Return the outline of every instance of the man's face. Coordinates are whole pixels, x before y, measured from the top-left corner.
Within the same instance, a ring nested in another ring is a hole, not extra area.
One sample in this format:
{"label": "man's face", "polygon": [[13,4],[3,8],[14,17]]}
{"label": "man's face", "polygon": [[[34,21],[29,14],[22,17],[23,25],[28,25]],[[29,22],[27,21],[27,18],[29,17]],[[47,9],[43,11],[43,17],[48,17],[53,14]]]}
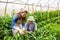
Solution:
{"label": "man's face", "polygon": [[26,12],[22,12],[21,15],[22,17],[26,17]]}
{"label": "man's face", "polygon": [[32,22],[34,21],[29,21],[30,24],[34,23]]}

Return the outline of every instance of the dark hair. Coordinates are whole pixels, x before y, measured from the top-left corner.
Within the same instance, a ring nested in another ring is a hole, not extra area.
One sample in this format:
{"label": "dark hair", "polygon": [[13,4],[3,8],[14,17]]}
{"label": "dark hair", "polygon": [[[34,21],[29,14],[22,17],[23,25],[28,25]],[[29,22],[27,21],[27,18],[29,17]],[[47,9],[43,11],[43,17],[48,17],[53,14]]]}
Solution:
{"label": "dark hair", "polygon": [[22,22],[26,22],[26,17],[22,17],[20,12],[18,13],[19,17],[18,15],[18,20],[21,20]]}

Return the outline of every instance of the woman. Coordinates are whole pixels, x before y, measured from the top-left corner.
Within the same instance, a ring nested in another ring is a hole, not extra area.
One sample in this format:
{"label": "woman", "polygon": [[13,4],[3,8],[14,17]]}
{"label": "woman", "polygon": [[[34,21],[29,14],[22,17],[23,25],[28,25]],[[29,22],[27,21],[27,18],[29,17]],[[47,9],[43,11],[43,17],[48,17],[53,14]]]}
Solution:
{"label": "woman", "polygon": [[[21,9],[21,11],[14,15],[12,21],[12,30],[13,32],[16,21],[20,20],[21,25],[22,23],[22,28],[24,28],[26,20],[26,16],[27,12],[25,9]],[[22,31],[20,31],[20,34],[24,34],[24,32]]]}

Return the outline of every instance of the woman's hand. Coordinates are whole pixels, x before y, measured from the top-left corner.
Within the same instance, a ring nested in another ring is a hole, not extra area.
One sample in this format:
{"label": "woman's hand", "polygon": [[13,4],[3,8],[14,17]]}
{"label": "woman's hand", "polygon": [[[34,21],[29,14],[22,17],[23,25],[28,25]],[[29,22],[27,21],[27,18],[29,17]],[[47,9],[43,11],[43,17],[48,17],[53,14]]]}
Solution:
{"label": "woman's hand", "polygon": [[21,29],[19,33],[22,35],[26,34],[24,33]]}

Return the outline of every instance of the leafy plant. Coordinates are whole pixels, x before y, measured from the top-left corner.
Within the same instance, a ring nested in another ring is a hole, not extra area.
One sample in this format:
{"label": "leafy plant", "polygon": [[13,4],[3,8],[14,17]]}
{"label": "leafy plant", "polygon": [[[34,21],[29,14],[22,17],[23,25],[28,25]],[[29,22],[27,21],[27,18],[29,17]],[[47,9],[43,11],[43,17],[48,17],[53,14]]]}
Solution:
{"label": "leafy plant", "polygon": [[[37,28],[38,28],[36,31],[31,34],[29,34],[25,33],[25,35],[21,35],[18,33],[14,36],[12,35],[12,31],[11,26],[12,16],[10,17],[9,15],[3,16],[5,17],[0,17],[0,40],[60,40],[60,29],[59,31],[60,27],[60,18],[57,17],[57,11],[51,11],[49,12],[50,16],[49,14],[49,19],[47,21],[47,14],[48,12],[47,11],[43,12],[42,13],[42,17],[39,11],[36,11],[36,13],[35,11],[33,15],[37,24]],[[32,14],[30,14],[28,12],[27,17],[27,18]]]}

